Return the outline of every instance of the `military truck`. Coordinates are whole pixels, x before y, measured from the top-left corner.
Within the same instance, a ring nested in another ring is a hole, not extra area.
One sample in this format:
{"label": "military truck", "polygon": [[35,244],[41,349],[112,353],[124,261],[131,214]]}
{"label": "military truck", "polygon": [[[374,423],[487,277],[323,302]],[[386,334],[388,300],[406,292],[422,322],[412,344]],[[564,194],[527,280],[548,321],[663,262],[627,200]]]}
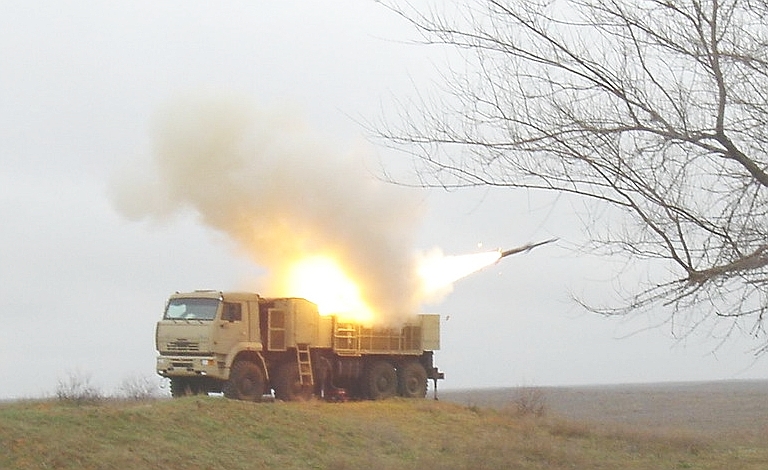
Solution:
{"label": "military truck", "polygon": [[157,374],[170,379],[172,397],[217,392],[234,399],[260,401],[266,396],[287,401],[306,400],[314,396],[330,400],[363,399],[383,399],[397,395],[412,398],[426,397],[429,379],[433,380],[436,393],[437,381],[445,376],[433,364],[433,351],[440,347],[439,315],[421,313],[398,327],[373,327],[340,319],[334,315],[320,315],[316,304],[301,298],[265,298],[255,293],[208,291],[189,292],[170,295],[163,317],[156,325]]}

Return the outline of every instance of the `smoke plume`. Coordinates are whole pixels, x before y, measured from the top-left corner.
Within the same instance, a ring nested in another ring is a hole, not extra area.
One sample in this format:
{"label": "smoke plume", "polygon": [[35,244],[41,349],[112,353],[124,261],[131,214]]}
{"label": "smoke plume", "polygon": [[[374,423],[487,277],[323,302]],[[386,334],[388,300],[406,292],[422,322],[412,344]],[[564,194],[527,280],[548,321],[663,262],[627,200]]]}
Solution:
{"label": "smoke plume", "polygon": [[[386,184],[371,176],[361,155],[332,148],[300,119],[284,111],[262,110],[237,97],[198,98],[177,100],[158,114],[154,128],[154,149],[150,166],[139,164],[118,176],[112,187],[113,202],[122,214],[132,219],[165,219],[178,211],[190,208],[197,212],[205,225],[227,234],[256,263],[268,269],[274,285],[278,285],[292,262],[314,254],[332,256],[358,284],[363,298],[379,315],[391,319],[414,313],[418,306],[419,284],[414,267],[413,243],[420,216],[420,206],[413,194],[402,188]],[[287,293],[263,292],[267,295],[291,295]]]}

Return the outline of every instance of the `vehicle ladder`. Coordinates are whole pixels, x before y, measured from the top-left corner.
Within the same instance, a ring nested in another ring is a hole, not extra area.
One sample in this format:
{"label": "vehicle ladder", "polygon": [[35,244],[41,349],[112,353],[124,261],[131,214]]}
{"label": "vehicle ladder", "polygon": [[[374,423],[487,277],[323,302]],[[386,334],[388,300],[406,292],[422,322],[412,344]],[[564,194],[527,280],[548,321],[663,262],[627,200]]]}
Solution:
{"label": "vehicle ladder", "polygon": [[312,370],[310,350],[308,343],[298,343],[296,346],[297,359],[299,375],[299,378],[301,385],[305,385],[314,386],[314,379]]}

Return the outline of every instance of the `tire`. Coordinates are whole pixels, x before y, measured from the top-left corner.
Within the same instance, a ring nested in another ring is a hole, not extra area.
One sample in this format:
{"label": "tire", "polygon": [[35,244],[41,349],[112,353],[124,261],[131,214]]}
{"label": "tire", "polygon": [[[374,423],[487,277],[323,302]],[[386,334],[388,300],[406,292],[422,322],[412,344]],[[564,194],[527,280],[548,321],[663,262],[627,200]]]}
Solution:
{"label": "tire", "polygon": [[230,374],[230,378],[225,387],[224,392],[225,397],[241,400],[260,402],[264,393],[265,383],[264,374],[259,366],[249,361],[238,361],[232,367]]}
{"label": "tire", "polygon": [[191,395],[193,394],[191,386],[188,379],[183,378],[179,377],[172,377],[170,385],[171,396],[174,398],[178,398]]}
{"label": "tire", "polygon": [[275,382],[275,398],[285,401],[308,401],[312,396],[312,386],[308,385],[302,385],[299,375],[298,363],[293,362],[290,362],[280,365]]}
{"label": "tire", "polygon": [[186,396],[203,395],[207,395],[208,391],[207,385],[203,380],[194,378],[184,377],[172,377],[170,386],[172,397],[177,398]]}
{"label": "tire", "polygon": [[427,391],[427,374],[425,369],[421,363],[415,361],[406,364],[398,370],[399,390],[399,395],[408,398],[425,398]]}
{"label": "tire", "polygon": [[398,388],[397,374],[394,367],[389,363],[385,361],[379,361],[372,364],[366,375],[365,387],[368,399],[379,400],[389,398],[396,395]]}

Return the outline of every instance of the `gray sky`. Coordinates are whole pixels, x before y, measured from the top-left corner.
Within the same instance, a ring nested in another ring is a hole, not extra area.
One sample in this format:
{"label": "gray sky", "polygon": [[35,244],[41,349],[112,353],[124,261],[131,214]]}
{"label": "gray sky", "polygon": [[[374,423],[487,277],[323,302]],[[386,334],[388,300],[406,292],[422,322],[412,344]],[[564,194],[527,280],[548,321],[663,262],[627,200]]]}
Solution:
{"label": "gray sky", "polygon": [[[403,158],[366,142],[359,121],[391,115],[394,101],[414,95],[414,85],[427,91],[438,78],[433,66],[444,59],[443,51],[406,44],[415,33],[400,19],[370,0],[332,2],[225,2],[214,7],[208,2],[3,2],[0,6],[0,230],[0,345],[0,398],[40,396],[53,393],[59,380],[73,373],[90,375],[95,385],[110,393],[127,377],[154,375],[154,327],[169,293],[179,290],[251,288],[253,280],[264,274],[224,234],[204,226],[194,211],[181,211],[167,221],[130,221],[117,212],[108,195],[115,175],[152,154],[152,122],[158,111],[180,95],[205,92],[236,93],[267,109],[291,109],[341,152],[356,147],[398,173],[409,166]],[[558,236],[562,242],[512,257],[457,283],[449,297],[427,309],[443,315],[442,349],[435,360],[448,377],[441,386],[453,388],[764,378],[768,372],[766,359],[755,360],[749,349],[756,345],[740,336],[721,346],[702,332],[683,339],[672,338],[668,327],[650,328],[659,318],[605,319],[583,312],[570,301],[571,292],[611,296],[611,261],[588,258],[565,249],[578,239],[577,218],[565,204],[552,205],[536,195],[481,189],[449,192],[429,191],[418,195],[425,217],[414,229],[414,250],[437,248],[456,254],[514,246]]]}

